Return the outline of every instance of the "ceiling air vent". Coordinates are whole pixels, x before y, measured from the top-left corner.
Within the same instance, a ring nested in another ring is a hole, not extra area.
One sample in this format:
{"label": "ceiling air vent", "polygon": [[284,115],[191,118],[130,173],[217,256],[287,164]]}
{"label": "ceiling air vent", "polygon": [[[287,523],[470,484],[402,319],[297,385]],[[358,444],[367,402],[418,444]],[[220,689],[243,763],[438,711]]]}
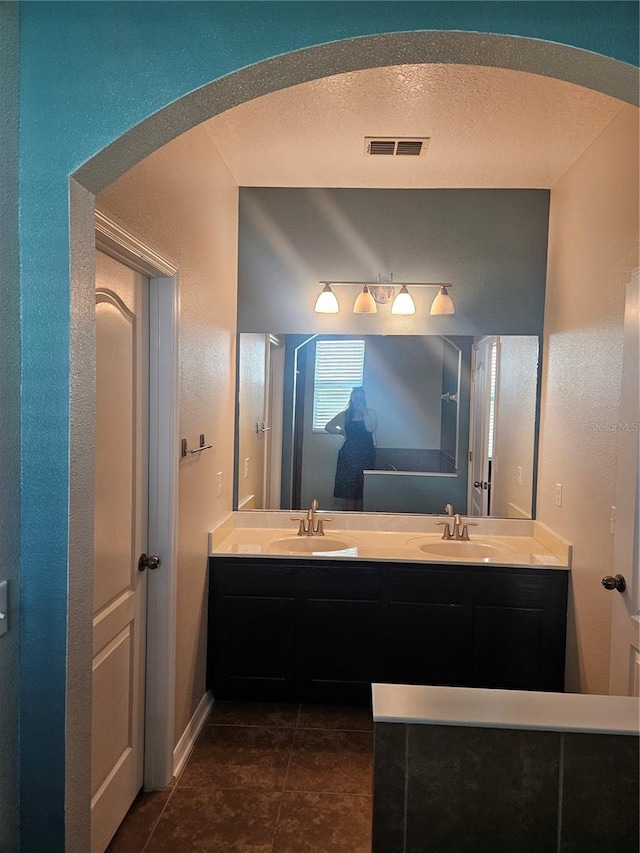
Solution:
{"label": "ceiling air vent", "polygon": [[413,156],[415,157],[424,156],[429,142],[429,138],[415,138],[365,137],[365,156]]}

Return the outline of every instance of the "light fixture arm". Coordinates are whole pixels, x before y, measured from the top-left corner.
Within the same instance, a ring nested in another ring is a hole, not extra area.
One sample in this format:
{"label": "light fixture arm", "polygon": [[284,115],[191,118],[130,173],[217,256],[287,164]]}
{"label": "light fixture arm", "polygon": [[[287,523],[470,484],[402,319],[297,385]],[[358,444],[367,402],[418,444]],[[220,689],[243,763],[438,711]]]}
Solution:
{"label": "light fixture arm", "polygon": [[454,286],[450,283],[418,282],[397,282],[393,281],[389,282],[355,281],[341,281],[321,280],[318,284],[333,286],[352,285],[362,288],[366,286],[370,289],[378,286],[387,287],[389,286],[394,287],[398,286],[413,287],[431,287],[451,289]]}

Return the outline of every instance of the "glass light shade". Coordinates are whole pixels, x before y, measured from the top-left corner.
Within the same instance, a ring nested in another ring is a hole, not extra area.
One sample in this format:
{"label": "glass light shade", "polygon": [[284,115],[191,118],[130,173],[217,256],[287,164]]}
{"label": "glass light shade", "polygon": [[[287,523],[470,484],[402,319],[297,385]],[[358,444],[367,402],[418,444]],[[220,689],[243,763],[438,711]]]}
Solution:
{"label": "glass light shade", "polygon": [[367,314],[372,313],[377,313],[377,306],[375,300],[365,284],[362,291],[356,299],[353,308],[353,313],[363,313]]}
{"label": "glass light shade", "polygon": [[391,309],[391,313],[397,315],[406,315],[415,314],[416,310],[414,302],[405,285],[403,285],[395,298]]}
{"label": "glass light shade", "polygon": [[455,307],[445,287],[442,287],[434,299],[430,309],[430,315],[450,315],[455,314]]}
{"label": "glass light shade", "polygon": [[339,307],[337,299],[330,286],[326,283],[316,302],[314,311],[317,313],[339,313]]}

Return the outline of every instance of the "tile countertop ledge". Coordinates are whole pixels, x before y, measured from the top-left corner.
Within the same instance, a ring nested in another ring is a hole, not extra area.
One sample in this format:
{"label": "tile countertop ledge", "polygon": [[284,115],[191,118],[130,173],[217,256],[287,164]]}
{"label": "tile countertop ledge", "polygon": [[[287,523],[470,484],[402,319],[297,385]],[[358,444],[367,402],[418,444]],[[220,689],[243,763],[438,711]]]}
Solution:
{"label": "tile countertop ledge", "polygon": [[508,690],[389,684],[372,684],[374,722],[443,725],[471,727],[561,731],[604,734],[638,735],[640,731],[639,715],[640,701],[637,697],[629,697]]}
{"label": "tile countertop ledge", "polygon": [[[325,536],[314,540],[320,544],[329,544],[331,540],[338,540],[339,549],[319,553],[304,537],[297,537],[296,521],[305,516],[304,512],[253,511],[232,513],[209,534],[209,555],[219,555],[310,558],[377,560],[469,565],[478,563],[496,566],[522,566],[567,570],[571,563],[571,545],[543,525],[533,520],[478,518],[476,527],[471,528],[469,543],[451,543],[451,554],[429,553],[428,548],[434,545],[438,552],[445,544],[436,521],[446,521],[447,517],[390,514],[342,513],[336,514],[317,512],[316,517],[325,520]],[[488,558],[473,553],[463,558],[457,553],[459,545],[475,545],[489,553],[492,546],[498,549]],[[293,550],[285,540],[294,540],[293,546],[311,545],[309,550]]]}

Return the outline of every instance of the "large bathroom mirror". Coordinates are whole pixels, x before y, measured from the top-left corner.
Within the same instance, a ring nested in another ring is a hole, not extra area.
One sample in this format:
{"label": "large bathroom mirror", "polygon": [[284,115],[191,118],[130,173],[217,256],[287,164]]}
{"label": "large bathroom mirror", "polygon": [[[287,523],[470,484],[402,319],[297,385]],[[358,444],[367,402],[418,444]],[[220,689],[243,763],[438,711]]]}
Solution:
{"label": "large bathroom mirror", "polygon": [[499,517],[533,517],[539,361],[538,336],[503,336],[239,334],[238,339],[238,391],[235,492],[237,509],[307,509],[314,498],[323,510],[343,511],[344,501],[333,496],[336,464],[343,437],[325,432],[324,425],[334,411],[344,407],[353,386],[364,385],[368,407],[376,411],[375,466],[365,471],[363,494],[357,506],[365,512],[396,512],[442,514],[447,503],[458,513]]}

